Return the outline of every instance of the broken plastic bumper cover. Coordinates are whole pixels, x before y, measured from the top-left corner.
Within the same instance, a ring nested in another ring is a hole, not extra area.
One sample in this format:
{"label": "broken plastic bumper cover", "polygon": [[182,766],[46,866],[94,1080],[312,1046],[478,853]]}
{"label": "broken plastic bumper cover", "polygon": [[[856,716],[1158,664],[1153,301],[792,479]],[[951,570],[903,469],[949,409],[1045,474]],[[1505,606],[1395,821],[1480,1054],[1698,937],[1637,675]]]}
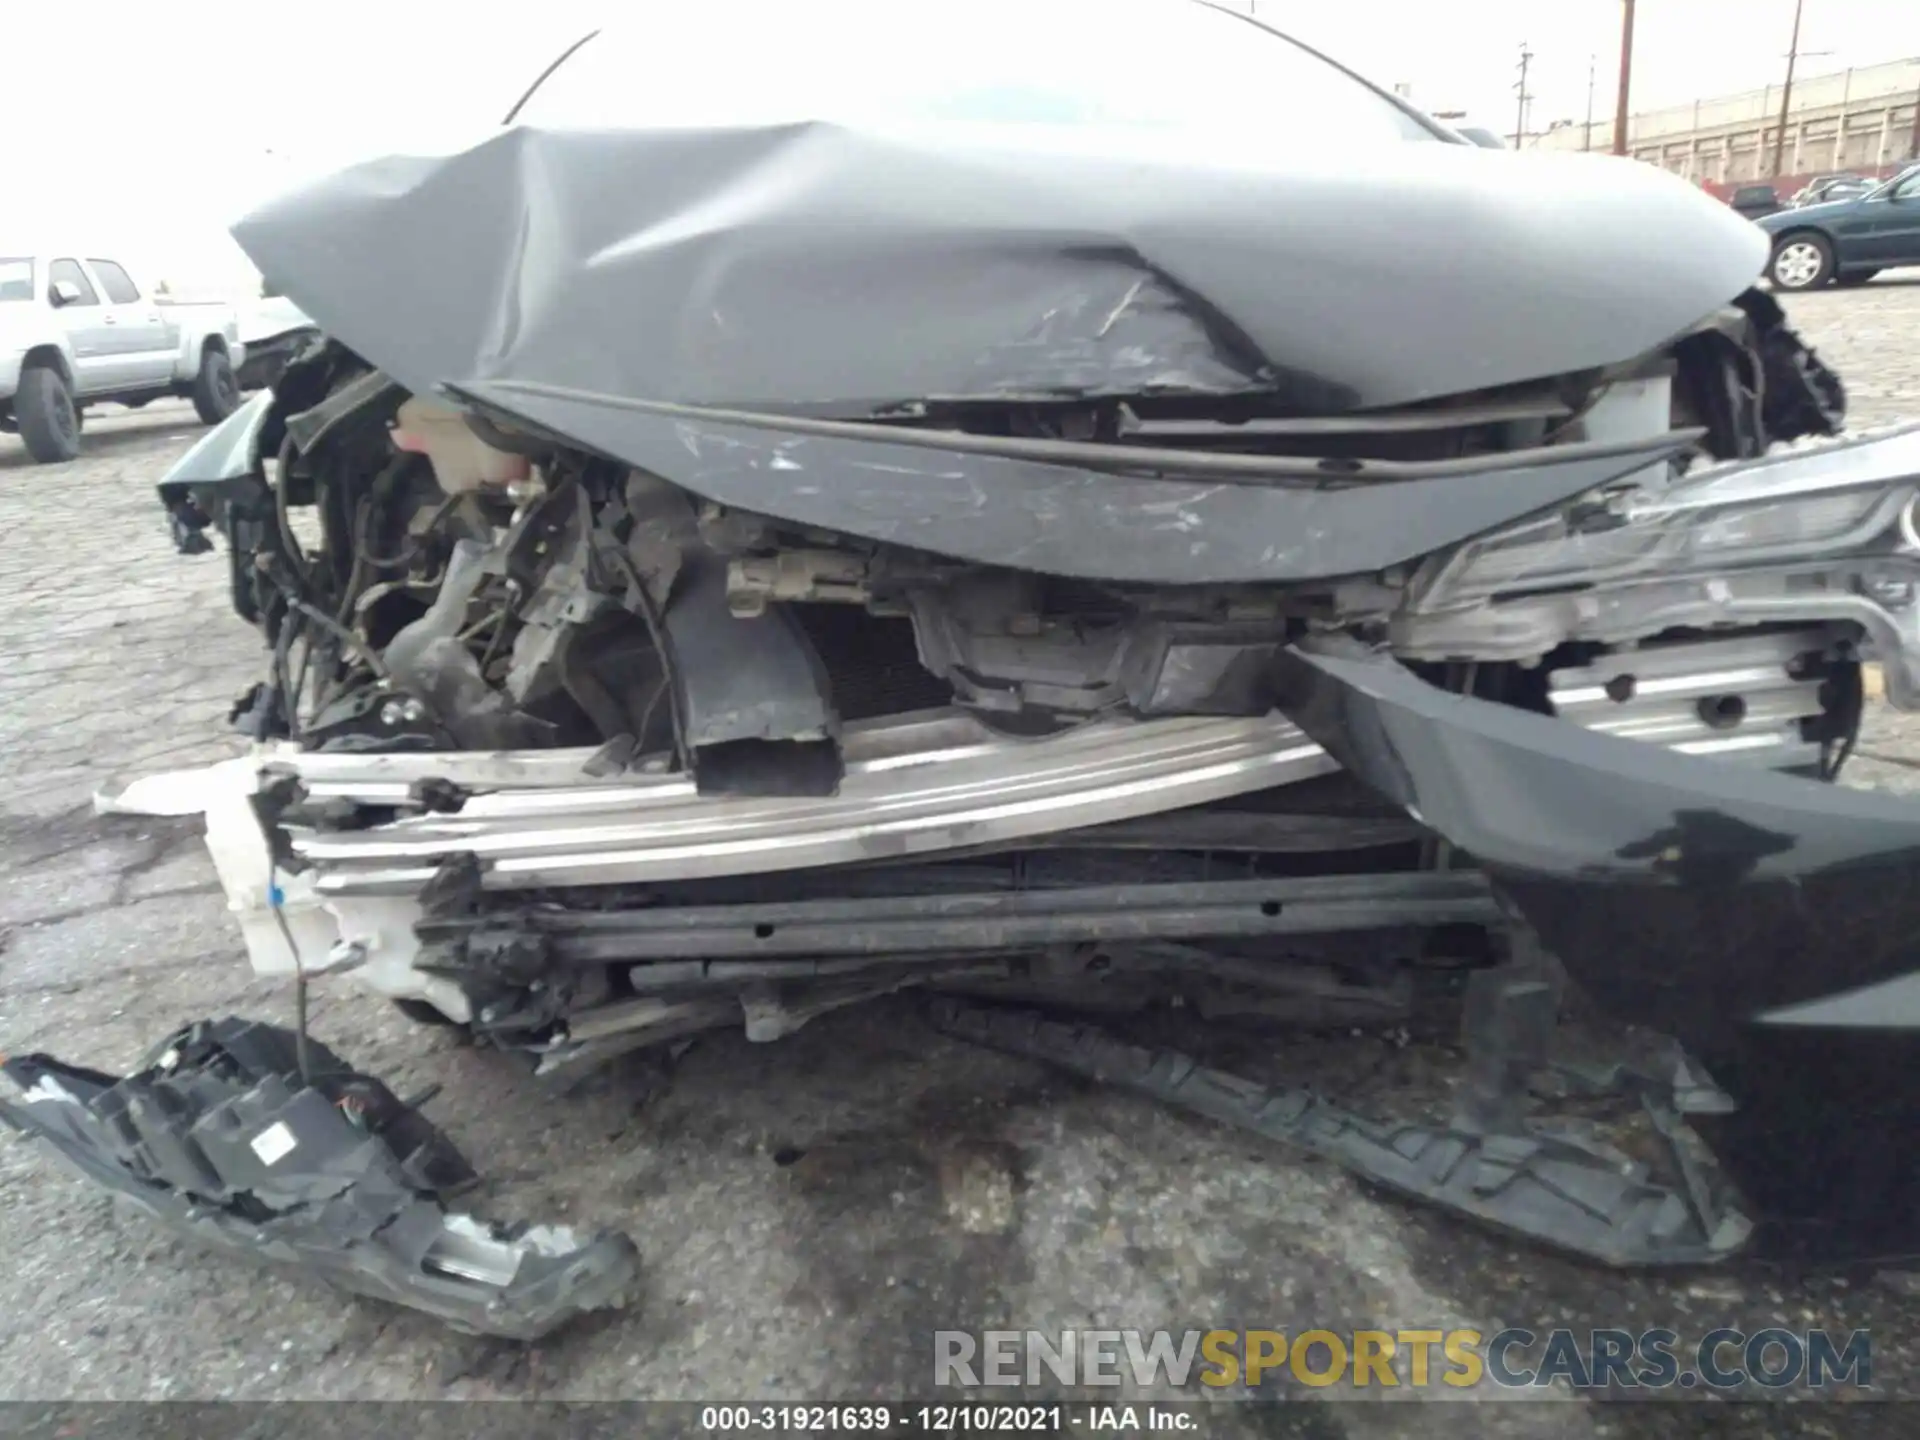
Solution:
{"label": "broken plastic bumper cover", "polygon": [[33,1054],[0,1064],[20,1093],[0,1100],[0,1118],[25,1134],[44,1139],[78,1170],[195,1238],[253,1258],[304,1265],[341,1288],[426,1312],[463,1331],[522,1340],[538,1339],[580,1312],[619,1306],[637,1273],[637,1251],[624,1235],[606,1234],[583,1240],[561,1227],[499,1228],[444,1209],[439,1198],[474,1181],[469,1164],[439,1131],[374,1078],[357,1073],[318,1041],[305,1044],[310,1085],[302,1082],[298,1039],[286,1029],[229,1018],[199,1023],[170,1037],[137,1073],[122,1079]]}
{"label": "broken plastic bumper cover", "polygon": [[1470,855],[1578,984],[1618,1020],[1672,1036],[1733,1101],[1732,1111],[1689,1120],[1756,1208],[1762,1249],[1812,1261],[1886,1263],[1920,1255],[1920,1158],[1912,1144],[1920,1118],[1920,813],[1912,799],[1712,763],[1567,725],[1549,717],[1441,691],[1388,657],[1345,646],[1282,656],[1286,711],[1352,773]]}
{"label": "broken plastic bumper cover", "polygon": [[1688,1265],[1725,1259],[1742,1248],[1752,1229],[1742,1213],[1708,1201],[1703,1187],[1667,1188],[1617,1154],[1564,1137],[1530,1134],[1480,1134],[1456,1127],[1373,1122],[1299,1087],[1270,1087],[1207,1067],[1181,1053],[1131,1044],[1084,1025],[1053,1022],[1016,1012],[941,999],[931,1008],[934,1026],[961,1039],[1053,1064],[1093,1079],[1117,1084],[1164,1103],[1320,1155],[1381,1186],[1612,1266]]}

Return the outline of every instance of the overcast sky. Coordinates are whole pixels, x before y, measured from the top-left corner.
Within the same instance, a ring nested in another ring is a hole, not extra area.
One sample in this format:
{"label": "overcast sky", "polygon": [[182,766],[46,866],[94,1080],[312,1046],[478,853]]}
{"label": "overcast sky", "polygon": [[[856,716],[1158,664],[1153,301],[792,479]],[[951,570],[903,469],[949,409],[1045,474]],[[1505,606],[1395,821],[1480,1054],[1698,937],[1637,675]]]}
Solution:
{"label": "overcast sky", "polygon": [[[48,4],[8,5],[0,52],[0,133],[15,137],[0,177],[0,252],[56,242],[117,247],[148,275],[174,273],[207,282],[242,269],[224,226],[279,185],[367,154],[446,141],[494,122],[551,57],[612,12],[633,23],[649,8],[678,9],[682,0],[538,0],[538,4],[483,6],[446,0],[335,0],[323,9],[290,9],[249,0],[194,0],[194,4],[66,8]],[[1620,0],[1238,0],[1241,5],[1383,84],[1406,83],[1427,109],[1465,109],[1494,128],[1512,128],[1517,54],[1523,40],[1533,49],[1533,123],[1585,118],[1590,58],[1597,69],[1596,113],[1610,115],[1619,44]],[[1785,66],[1794,0],[1640,0],[1635,59],[1635,110],[1777,82]],[[1806,0],[1803,52],[1802,74],[1920,55],[1920,0]],[[969,0],[892,0],[886,13],[904,26],[926,27],[935,54],[938,27],[966,22]],[[804,8],[808,0],[692,0],[741,12],[741,44],[750,46],[756,5]],[[747,54],[718,62],[793,65],[797,57]],[[1206,75],[1168,75],[1168,85],[1206,85]]]}

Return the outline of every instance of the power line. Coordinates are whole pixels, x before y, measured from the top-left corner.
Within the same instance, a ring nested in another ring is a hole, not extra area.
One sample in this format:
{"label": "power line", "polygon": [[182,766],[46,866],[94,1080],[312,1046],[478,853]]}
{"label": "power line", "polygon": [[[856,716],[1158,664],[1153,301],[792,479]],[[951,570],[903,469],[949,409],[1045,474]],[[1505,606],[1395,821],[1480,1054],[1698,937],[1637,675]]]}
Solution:
{"label": "power line", "polygon": [[1771,175],[1778,177],[1782,172],[1785,141],[1789,115],[1795,66],[1799,53],[1799,43],[1804,0],[1795,0],[1794,18],[1780,113],[1777,129]]}
{"label": "power line", "polygon": [[1531,62],[1534,56],[1527,43],[1523,41],[1520,47],[1520,56],[1518,65],[1519,77],[1515,87],[1517,94],[1516,128],[1514,139],[1515,150],[1523,146],[1526,123],[1527,107],[1533,96],[1527,89],[1527,80]]}
{"label": "power line", "polygon": [[1594,119],[1594,109],[1597,57],[1590,53],[1585,130],[1582,151],[1591,151]]}

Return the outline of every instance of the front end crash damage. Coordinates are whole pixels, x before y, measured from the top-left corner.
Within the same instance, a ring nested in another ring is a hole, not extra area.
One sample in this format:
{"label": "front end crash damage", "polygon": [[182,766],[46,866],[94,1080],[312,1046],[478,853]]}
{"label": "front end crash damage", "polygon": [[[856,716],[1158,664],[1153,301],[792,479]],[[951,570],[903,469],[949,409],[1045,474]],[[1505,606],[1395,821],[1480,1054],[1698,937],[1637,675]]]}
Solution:
{"label": "front end crash damage", "polygon": [[[159,487],[182,550],[225,542],[234,606],[266,639],[267,672],[233,712],[255,751],[206,772],[137,782],[105,808],[197,810],[255,969],[301,980],[338,972],[514,1055],[560,1087],[614,1056],[728,1027],[771,1041],[822,1014],[900,991],[934,992],[941,1029],[1074,1066],[1337,1160],[1379,1184],[1612,1265],[1694,1263],[1770,1245],[1842,1259],[1900,1252],[1913,1171],[1887,1139],[1909,1124],[1907,806],[1834,788],[1861,725],[1864,663],[1881,665],[1894,704],[1920,704],[1920,427],[1842,437],[1844,388],[1750,281],[1765,256],[1752,226],[1646,167],[1544,164],[1433,142],[1353,167],[1217,165],[1192,149],[1000,147],[807,124],[715,130],[512,131],[451,158],[384,161],[290,195],[239,228],[242,244],[331,335],[184,457]],[[1438,1005],[1464,1008],[1467,1073],[1446,1122],[1380,1121],[1061,1023],[1054,1011],[1127,1015],[1158,1006],[1311,1026],[1397,1023]],[[1658,1038],[1591,1082],[1637,1104],[1658,1140],[1651,1163],[1530,1114],[1567,977]],[[1400,204],[1392,225],[1305,226],[1312,194],[1364,218]],[[1472,236],[1407,252],[1409,216]],[[1631,300],[1600,277],[1647,276]]]}
{"label": "front end crash damage", "polygon": [[[349,968],[394,998],[428,1005],[560,1082],[621,1053],[729,1026],[769,1041],[828,1011],[907,989],[942,993],[935,1022],[953,1034],[1063,1063],[1336,1160],[1379,1184],[1608,1264],[1693,1264],[1763,1247],[1829,1259],[1898,1257],[1912,1184],[1895,1139],[1912,1119],[1897,1017],[1910,973],[1897,857],[1916,823],[1905,802],[1835,789],[1864,705],[1859,665],[1878,661],[1895,704],[1916,699],[1920,429],[1906,428],[1723,460],[1661,460],[1666,440],[1628,453],[1632,473],[1402,563],[1272,591],[1265,623],[1231,622],[1234,665],[1212,670],[1175,654],[1219,639],[1218,623],[1192,619],[1176,645],[1122,622],[1111,649],[1158,658],[1152,682],[1128,690],[1124,667],[1068,674],[1036,664],[1054,615],[984,627],[958,603],[874,604],[874,570],[790,555],[706,557],[721,529],[679,516],[641,564],[613,566],[579,624],[631,615],[626,654],[644,675],[677,674],[675,605],[801,638],[822,612],[912,625],[922,669],[971,644],[944,694],[896,673],[878,685],[844,649],[804,671],[830,703],[795,727],[833,753],[829,767],[780,751],[716,787],[674,730],[558,729],[576,744],[494,750],[453,749],[464,716],[431,691],[363,667],[382,711],[418,706],[413,740],[281,738],[204,779],[210,837],[261,971],[287,973],[286,920],[312,972]],[[1002,1007],[1126,1013],[1177,998],[1195,1013],[1324,1025],[1402,1021],[1441,992],[1467,997],[1470,1077],[1449,1124],[1378,1123],[1307,1092],[1278,1092]],[[1617,1016],[1680,1042],[1655,1063],[1616,1068],[1611,1087],[1640,1106],[1658,1141],[1655,1165],[1526,1116],[1529,1082],[1549,1069],[1562,969]],[[943,596],[1045,592],[1016,572],[961,572]],[[597,501],[563,490],[572,534],[643,490],[631,477]],[[875,690],[944,706],[841,717],[835,699]],[[636,593],[664,570],[674,576],[651,657]],[[563,649],[535,620],[509,620],[511,645]],[[740,656],[722,629],[693,662]],[[490,553],[513,553],[532,500]],[[481,624],[462,606],[445,633]],[[730,584],[704,599],[701,570]]]}
{"label": "front end crash damage", "polygon": [[1719,765],[1559,724],[1545,717],[1436,690],[1388,656],[1344,644],[1285,658],[1287,708],[1355,774],[1464,849],[1576,982],[1618,1018],[1672,1035],[1734,1104],[1694,1121],[1770,1229],[1776,1248],[1811,1259],[1909,1259],[1920,1198],[1920,1165],[1910,1141],[1920,1120],[1920,904],[1914,897],[1920,814],[1911,800]]}
{"label": "front end crash damage", "polygon": [[445,1137],[377,1079],[357,1073],[325,1045],[273,1026],[229,1019],[199,1023],[168,1038],[135,1073],[121,1079],[35,1054],[9,1058],[0,1067],[19,1092],[0,1102],[0,1120],[46,1142],[81,1173],[198,1240],[255,1259],[304,1265],[342,1289],[419,1308],[466,1332],[532,1340],[578,1313],[620,1304],[636,1276],[636,1253],[624,1236],[578,1237],[564,1227],[502,1228],[444,1208],[441,1199],[473,1183],[473,1171]]}

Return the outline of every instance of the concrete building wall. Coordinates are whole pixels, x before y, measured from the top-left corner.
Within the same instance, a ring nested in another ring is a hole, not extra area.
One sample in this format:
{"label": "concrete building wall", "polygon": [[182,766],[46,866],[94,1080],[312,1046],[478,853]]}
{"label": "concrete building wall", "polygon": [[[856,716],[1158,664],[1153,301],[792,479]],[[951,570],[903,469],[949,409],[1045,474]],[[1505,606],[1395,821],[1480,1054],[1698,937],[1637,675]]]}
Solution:
{"label": "concrete building wall", "polygon": [[[1821,171],[1882,169],[1912,158],[1915,108],[1920,96],[1920,56],[1874,66],[1796,78],[1780,169],[1787,175]],[[1782,91],[1777,85],[1629,116],[1628,149],[1636,157],[1696,181],[1732,183],[1770,179]],[[1582,149],[1586,143],[1586,126],[1576,123],[1530,139],[1527,144],[1554,149]],[[1590,148],[1601,152],[1613,148],[1613,122],[1595,120]]]}

